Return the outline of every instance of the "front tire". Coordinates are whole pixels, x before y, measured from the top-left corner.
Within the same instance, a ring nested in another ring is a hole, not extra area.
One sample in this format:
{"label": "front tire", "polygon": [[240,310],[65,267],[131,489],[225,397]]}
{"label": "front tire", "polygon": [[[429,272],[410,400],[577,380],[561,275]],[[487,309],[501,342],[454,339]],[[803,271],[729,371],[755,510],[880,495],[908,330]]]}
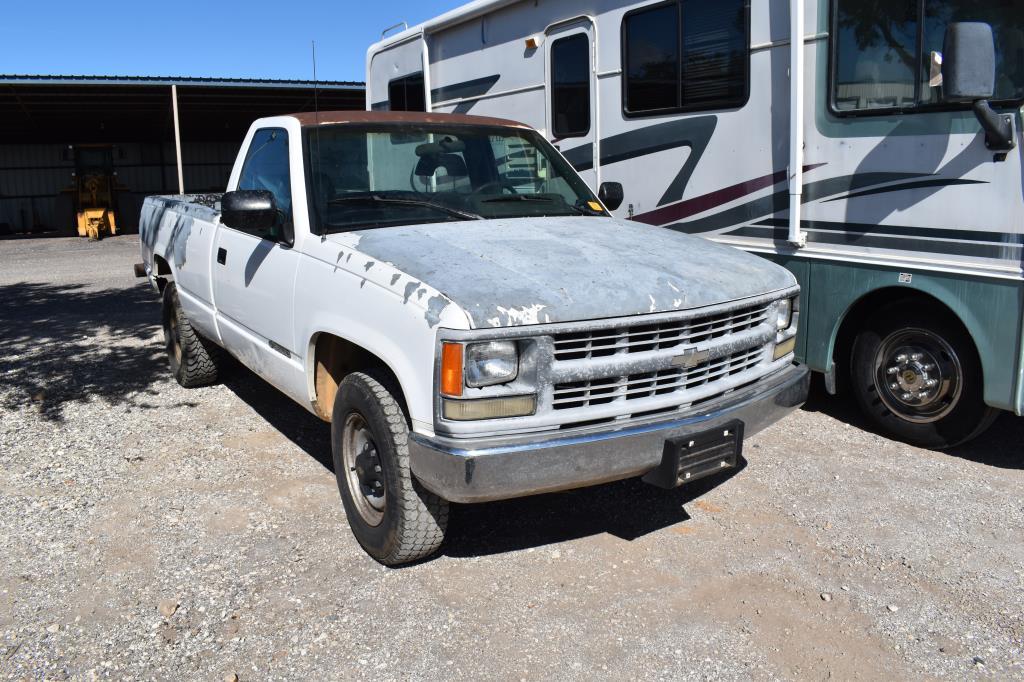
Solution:
{"label": "front tire", "polygon": [[411,562],[433,554],[443,542],[449,514],[449,502],[426,490],[414,477],[409,466],[408,427],[405,413],[393,390],[383,381],[369,374],[356,372],[349,375],[341,382],[334,403],[332,417],[332,451],[336,478],[349,524],[355,538],[367,553],[382,564],[395,565]]}
{"label": "front tire", "polygon": [[852,350],[851,377],[857,401],[865,415],[882,431],[900,440],[923,447],[941,449],[953,447],[979,435],[992,424],[999,412],[984,404],[981,365],[971,338],[959,324],[951,320],[945,312],[933,307],[910,304],[889,306],[879,311],[870,325],[856,337]]}
{"label": "front tire", "polygon": [[163,289],[163,328],[170,369],[175,378],[182,387],[193,388],[213,384],[219,380],[223,358],[223,351],[219,346],[204,338],[192,327],[181,306],[174,282],[168,282]]}

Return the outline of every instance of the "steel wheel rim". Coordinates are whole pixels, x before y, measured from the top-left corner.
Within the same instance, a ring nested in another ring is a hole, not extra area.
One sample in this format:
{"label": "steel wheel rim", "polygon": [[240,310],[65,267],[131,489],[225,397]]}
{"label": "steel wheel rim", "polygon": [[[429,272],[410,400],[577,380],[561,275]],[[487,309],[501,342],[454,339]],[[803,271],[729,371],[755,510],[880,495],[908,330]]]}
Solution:
{"label": "steel wheel rim", "polygon": [[342,462],[349,490],[357,511],[364,522],[371,526],[378,526],[383,520],[387,501],[386,480],[374,436],[365,419],[358,412],[351,412],[346,416],[342,436]]}
{"label": "steel wheel rim", "polygon": [[924,329],[910,328],[894,332],[882,340],[875,357],[875,383],[879,397],[888,409],[905,420],[916,423],[932,423],[948,415],[958,404],[963,389],[963,369],[959,358],[951,345],[935,333]]}

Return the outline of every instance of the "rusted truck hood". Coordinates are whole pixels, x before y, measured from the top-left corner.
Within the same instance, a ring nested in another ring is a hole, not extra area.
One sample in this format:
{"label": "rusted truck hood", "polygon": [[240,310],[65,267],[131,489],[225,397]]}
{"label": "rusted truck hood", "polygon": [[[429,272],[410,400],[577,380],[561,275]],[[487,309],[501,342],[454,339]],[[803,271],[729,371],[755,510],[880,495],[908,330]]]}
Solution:
{"label": "rusted truck hood", "polygon": [[695,308],[785,289],[797,283],[786,269],[740,250],[662,228],[608,218],[558,217],[452,222],[359,231],[356,250],[380,261],[388,262],[411,277],[432,286],[465,310],[475,328],[587,320]]}

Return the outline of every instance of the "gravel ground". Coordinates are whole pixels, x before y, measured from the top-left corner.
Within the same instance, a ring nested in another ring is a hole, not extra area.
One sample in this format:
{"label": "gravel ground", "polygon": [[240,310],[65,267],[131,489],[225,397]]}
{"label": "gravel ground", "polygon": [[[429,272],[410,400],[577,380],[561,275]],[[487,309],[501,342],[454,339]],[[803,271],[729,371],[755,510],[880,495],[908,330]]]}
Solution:
{"label": "gravel ground", "polygon": [[77,239],[0,240],[0,677],[12,679],[210,679],[637,678],[1024,678],[1024,419],[1004,415],[984,438],[951,454],[916,449],[864,431],[849,404],[816,394],[805,409],[746,442],[747,465],[730,477],[667,492],[631,480],[578,491],[454,509],[450,538],[438,558],[401,569],[385,569],[364,555],[347,530],[331,467],[327,427],[241,368],[225,385],[186,392],[169,378],[162,353],[157,298],[131,271],[138,241],[129,235],[93,244]]}

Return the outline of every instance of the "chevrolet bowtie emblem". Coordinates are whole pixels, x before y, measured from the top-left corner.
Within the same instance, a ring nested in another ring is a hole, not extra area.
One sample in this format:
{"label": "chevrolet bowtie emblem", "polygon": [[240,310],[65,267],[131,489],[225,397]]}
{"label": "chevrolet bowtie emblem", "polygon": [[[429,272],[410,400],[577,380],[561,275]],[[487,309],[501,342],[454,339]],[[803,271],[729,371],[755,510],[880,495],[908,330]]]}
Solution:
{"label": "chevrolet bowtie emblem", "polygon": [[708,360],[710,354],[710,350],[699,350],[694,346],[683,351],[683,353],[672,358],[672,365],[684,368],[691,368]]}

